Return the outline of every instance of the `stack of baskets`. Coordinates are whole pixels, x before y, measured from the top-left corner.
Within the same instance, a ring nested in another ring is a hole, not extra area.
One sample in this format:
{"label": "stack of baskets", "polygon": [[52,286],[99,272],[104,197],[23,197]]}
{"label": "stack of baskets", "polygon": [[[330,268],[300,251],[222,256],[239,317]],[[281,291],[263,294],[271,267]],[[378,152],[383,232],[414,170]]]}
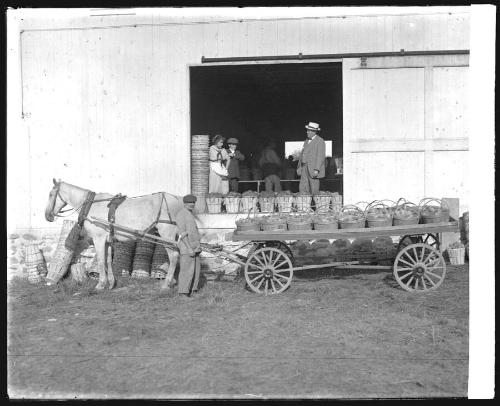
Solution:
{"label": "stack of baskets", "polygon": [[290,230],[296,231],[301,230],[311,230],[313,227],[313,218],[312,214],[308,213],[294,213],[287,216],[286,221],[287,226],[289,231]]}
{"label": "stack of baskets", "polygon": [[37,244],[31,244],[26,247],[25,254],[25,263],[27,268],[28,276],[28,281],[33,284],[41,282],[45,278],[47,274],[47,268],[45,260],[42,253]]}
{"label": "stack of baskets", "polygon": [[159,267],[164,264],[169,262],[169,258],[166,250],[164,246],[160,244],[156,244],[155,247],[152,259],[151,270],[151,278],[162,279],[166,278],[166,271]]}
{"label": "stack of baskets", "polygon": [[200,200],[202,200],[208,192],[209,178],[209,135],[193,135],[191,142],[191,192]]}
{"label": "stack of baskets", "polygon": [[136,245],[136,240],[129,240],[127,241],[118,241],[114,243],[114,250],[113,261],[112,265],[113,271],[116,275],[120,275],[126,277],[130,276]]}
{"label": "stack of baskets", "polygon": [[132,269],[132,278],[149,278],[150,276],[152,258],[154,253],[155,248],[155,244],[148,241],[140,240],[136,246]]}
{"label": "stack of baskets", "polygon": [[281,191],[283,192],[278,192],[276,198],[276,202],[278,207],[278,211],[282,213],[287,213],[291,212],[294,199],[293,194],[289,191]]}
{"label": "stack of baskets", "polygon": [[314,195],[313,198],[315,204],[315,208],[317,213],[326,213],[330,211],[331,207],[332,194],[330,192],[324,191],[320,191]]}
{"label": "stack of baskets", "polygon": [[294,195],[294,201],[295,207],[297,211],[306,211],[306,212],[310,211],[312,198],[312,195],[308,193],[304,192],[299,192],[295,194]]}
{"label": "stack of baskets", "polygon": [[206,203],[208,207],[208,212],[212,214],[216,214],[221,213],[222,207],[222,203],[224,199],[222,194],[218,193],[208,193],[205,198]]}
{"label": "stack of baskets", "polygon": [[314,229],[324,231],[329,231],[338,229],[338,214],[332,211],[325,213],[318,213],[313,217]]}
{"label": "stack of baskets", "polygon": [[283,216],[275,214],[270,215],[261,217],[260,222],[262,232],[263,231],[283,231],[287,229],[287,221]]}
{"label": "stack of baskets", "polygon": [[420,214],[420,210],[418,206],[413,203],[408,201],[403,198],[400,198],[397,203],[394,210],[393,215],[393,226],[408,225],[413,225],[419,223]]}
{"label": "stack of baskets", "polygon": [[365,210],[365,214],[366,222],[368,228],[392,226],[393,222],[393,208],[388,206],[382,201],[375,201],[370,203]]}
{"label": "stack of baskets", "polygon": [[449,209],[445,202],[435,198],[425,198],[420,201],[419,205],[420,211],[420,222],[423,224],[445,222],[449,221]]}
{"label": "stack of baskets", "polygon": [[264,191],[259,194],[258,201],[260,207],[260,211],[264,213],[270,213],[274,212],[275,198],[276,197],[274,192],[270,192]]}
{"label": "stack of baskets", "polygon": [[235,192],[231,192],[226,195],[225,195],[223,200],[224,202],[225,208],[227,213],[238,213],[240,209],[240,205],[241,195]]}
{"label": "stack of baskets", "polygon": [[258,193],[254,191],[247,191],[242,194],[240,201],[240,207],[242,212],[245,213],[249,213],[250,211],[254,211],[254,213],[257,209],[258,197]]}
{"label": "stack of baskets", "polygon": [[339,225],[341,229],[361,228],[365,228],[365,221],[366,221],[364,212],[355,205],[347,205],[342,207],[341,211],[339,214]]}

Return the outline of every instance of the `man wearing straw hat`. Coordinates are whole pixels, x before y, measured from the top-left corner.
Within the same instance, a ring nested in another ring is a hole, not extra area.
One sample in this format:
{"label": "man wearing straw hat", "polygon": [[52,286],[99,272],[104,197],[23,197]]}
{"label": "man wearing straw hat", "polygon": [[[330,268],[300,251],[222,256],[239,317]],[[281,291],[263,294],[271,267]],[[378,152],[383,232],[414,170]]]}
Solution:
{"label": "man wearing straw hat", "polygon": [[244,155],[238,150],[237,151],[237,146],[239,142],[237,138],[229,138],[227,142],[229,147],[227,151],[229,158],[228,166],[227,166],[229,182],[229,188],[231,192],[238,192],[238,183],[240,175],[239,162],[245,159]]}
{"label": "man wearing straw hat", "polygon": [[300,176],[299,191],[309,193],[313,195],[318,192],[320,184],[319,179],[325,177],[325,141],[318,134],[320,130],[319,124],[314,122],[310,122],[304,127],[306,128],[307,138],[304,143],[299,158],[297,170],[297,174]]}
{"label": "man wearing straw hat", "polygon": [[200,274],[200,259],[199,255],[201,251],[200,244],[200,237],[194,217],[192,213],[197,199],[194,195],[189,194],[183,197],[184,208],[179,211],[176,217],[176,221],[178,229],[179,237],[178,245],[180,253],[180,268],[178,286],[178,293],[180,297],[187,298],[192,294],[198,291],[198,287]]}

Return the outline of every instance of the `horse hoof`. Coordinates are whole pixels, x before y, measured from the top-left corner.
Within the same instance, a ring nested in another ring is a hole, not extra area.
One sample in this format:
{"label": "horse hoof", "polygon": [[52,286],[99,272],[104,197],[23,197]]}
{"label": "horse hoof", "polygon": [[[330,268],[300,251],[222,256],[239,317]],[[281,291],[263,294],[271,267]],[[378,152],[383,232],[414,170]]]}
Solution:
{"label": "horse hoof", "polygon": [[99,284],[97,284],[95,289],[98,290],[104,290],[105,287],[101,284],[97,283]]}
{"label": "horse hoof", "polygon": [[117,285],[116,279],[113,284],[109,284],[108,286],[108,290],[110,290],[114,289]]}

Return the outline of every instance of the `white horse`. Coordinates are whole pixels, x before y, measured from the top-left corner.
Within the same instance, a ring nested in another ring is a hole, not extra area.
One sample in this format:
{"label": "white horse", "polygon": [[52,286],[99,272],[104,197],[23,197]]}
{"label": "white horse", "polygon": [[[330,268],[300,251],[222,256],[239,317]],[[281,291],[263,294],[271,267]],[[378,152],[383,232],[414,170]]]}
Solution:
{"label": "white horse", "polygon": [[[139,231],[143,231],[155,226],[162,238],[171,241],[175,241],[177,234],[177,227],[174,222],[178,212],[183,206],[182,198],[163,192],[147,195],[127,198],[117,207],[115,214],[115,224],[124,226]],[[45,219],[52,223],[66,205],[70,206],[77,212],[83,208],[87,201],[91,191],[86,189],[53,179],[54,186],[50,192],[48,201],[45,211]],[[101,226],[86,219],[83,223],[83,232],[92,238],[96,252],[99,275],[99,281],[95,289],[101,290],[107,287],[112,290],[116,284],[112,269],[110,254],[106,259],[106,244],[109,234],[109,228]],[[96,193],[87,216],[95,217],[107,220],[109,208],[107,207],[114,195],[107,193]],[[160,288],[164,289],[170,288],[179,256],[179,252],[165,245],[169,260],[167,275]],[[116,240],[121,241],[130,240],[116,229],[115,234]],[[161,268],[165,270],[164,263]]]}

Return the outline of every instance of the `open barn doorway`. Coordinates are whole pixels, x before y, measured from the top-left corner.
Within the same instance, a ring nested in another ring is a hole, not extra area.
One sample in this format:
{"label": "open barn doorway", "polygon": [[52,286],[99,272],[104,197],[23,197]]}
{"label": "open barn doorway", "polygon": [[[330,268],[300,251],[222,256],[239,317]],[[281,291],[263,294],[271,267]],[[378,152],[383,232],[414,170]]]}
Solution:
{"label": "open barn doorway", "polygon": [[292,178],[291,171],[285,169],[290,166],[285,160],[300,148],[306,137],[304,125],[311,121],[319,123],[321,128],[321,135],[327,143],[327,168],[325,178],[321,180],[320,190],[336,191],[342,194],[343,185],[339,158],[343,157],[342,110],[342,62],[337,62],[323,63],[298,63],[196,66],[190,68],[191,134],[209,134],[211,139],[215,134],[220,134],[227,138],[234,137],[239,140],[239,148],[246,158],[240,165],[241,174],[239,191],[263,189],[258,180],[262,177],[257,164],[260,153],[271,138],[275,140],[279,156],[283,159],[282,188],[294,192],[298,191],[298,176]]}

